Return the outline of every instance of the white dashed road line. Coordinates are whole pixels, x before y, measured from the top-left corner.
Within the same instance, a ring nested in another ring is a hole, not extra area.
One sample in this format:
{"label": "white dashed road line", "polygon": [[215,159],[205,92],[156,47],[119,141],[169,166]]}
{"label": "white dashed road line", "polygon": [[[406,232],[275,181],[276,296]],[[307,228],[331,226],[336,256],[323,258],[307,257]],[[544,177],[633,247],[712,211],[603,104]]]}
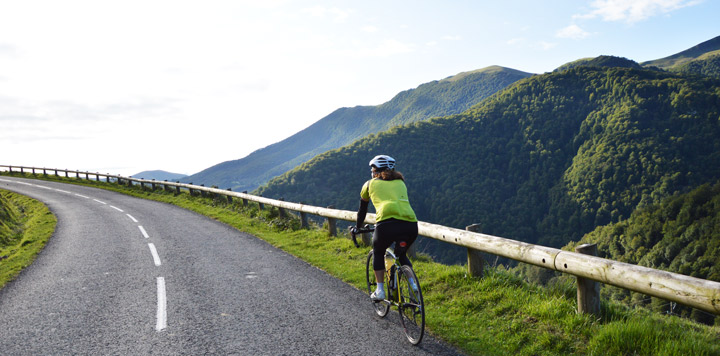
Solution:
{"label": "white dashed road line", "polygon": [[[157,301],[156,324],[155,328],[158,332],[167,328],[167,301],[165,280],[164,277],[157,277]],[[45,189],[58,191],[63,193],[70,194],[86,199],[91,199],[90,197],[72,192],[40,185],[8,180],[0,179],[0,181],[10,183],[16,183],[30,186],[34,186]],[[148,243],[148,246],[152,255],[155,266],[161,266],[161,261],[154,243]],[[146,240],[149,236],[143,226],[137,226]],[[128,213],[125,215],[137,224],[138,220]],[[125,212],[121,209],[112,205],[108,205],[112,208],[122,213]],[[108,203],[96,199],[92,199],[96,202],[105,205]]]}
{"label": "white dashed road line", "polygon": [[164,277],[157,277],[157,303],[156,326],[156,331],[161,331],[167,327],[167,302],[166,295],[165,282]]}
{"label": "white dashed road line", "polygon": [[153,243],[148,243],[149,248],[151,252],[154,262],[156,266],[160,266],[161,264],[160,258],[157,252],[156,248]]}
{"label": "white dashed road line", "polygon": [[[157,301],[156,324],[155,328],[158,332],[167,328],[167,301],[165,281],[164,277],[157,277]],[[152,255],[155,266],[161,266],[161,261],[154,243],[148,243],[148,246]],[[54,189],[54,190],[87,199],[91,199],[90,197],[75,193],[58,189]],[[138,226],[141,233],[146,239],[150,237],[143,226]],[[128,213],[125,215],[137,224],[138,220]],[[112,205],[108,205],[112,208],[122,213],[125,212],[121,209]],[[107,206],[107,203],[94,198],[94,201]],[[41,188],[52,189],[44,186],[36,185]],[[33,185],[28,183],[17,182],[22,184]],[[12,182],[14,181],[1,180],[7,182]]]}
{"label": "white dashed road line", "polygon": [[149,238],[149,236],[145,229],[144,230],[143,226],[138,226],[138,227],[142,234],[145,238]]}

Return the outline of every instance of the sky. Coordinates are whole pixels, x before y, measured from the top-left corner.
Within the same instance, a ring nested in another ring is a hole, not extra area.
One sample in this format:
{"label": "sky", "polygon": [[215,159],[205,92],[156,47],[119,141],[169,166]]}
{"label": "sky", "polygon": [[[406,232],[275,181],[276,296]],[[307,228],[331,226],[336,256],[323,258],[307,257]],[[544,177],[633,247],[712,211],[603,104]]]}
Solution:
{"label": "sky", "polygon": [[0,0],[0,164],[72,169],[129,176],[145,170],[162,170],[191,175],[221,162],[243,158],[254,151],[287,138],[342,107],[383,104],[402,91],[464,72],[497,65],[532,73],[545,73],[576,59],[606,55],[621,56],[640,62],[666,57],[720,35],[720,0],[578,0],[436,1],[414,0],[313,1],[267,0],[200,1]]}

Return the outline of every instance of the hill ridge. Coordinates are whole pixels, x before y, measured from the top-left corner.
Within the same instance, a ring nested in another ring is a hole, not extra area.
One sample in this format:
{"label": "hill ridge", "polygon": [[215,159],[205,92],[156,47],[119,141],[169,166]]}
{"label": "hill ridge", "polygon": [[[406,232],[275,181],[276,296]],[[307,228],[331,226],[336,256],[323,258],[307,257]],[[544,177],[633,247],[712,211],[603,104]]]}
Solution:
{"label": "hill ridge", "polygon": [[664,69],[683,64],[692,60],[701,57],[704,53],[720,50],[720,35],[692,47],[667,57],[662,58],[641,63],[642,66],[655,66]]}
{"label": "hill ridge", "polygon": [[493,66],[476,71],[464,72],[445,79],[422,84],[415,88],[400,92],[387,102],[376,106],[361,106],[340,108],[290,137],[260,149],[241,159],[222,162],[183,179],[184,182],[192,182],[231,188],[235,190],[252,190],[276,176],[289,170],[319,154],[351,143],[356,140],[371,134],[383,131],[399,125],[462,112],[515,81],[531,76],[532,74],[497,66]]}

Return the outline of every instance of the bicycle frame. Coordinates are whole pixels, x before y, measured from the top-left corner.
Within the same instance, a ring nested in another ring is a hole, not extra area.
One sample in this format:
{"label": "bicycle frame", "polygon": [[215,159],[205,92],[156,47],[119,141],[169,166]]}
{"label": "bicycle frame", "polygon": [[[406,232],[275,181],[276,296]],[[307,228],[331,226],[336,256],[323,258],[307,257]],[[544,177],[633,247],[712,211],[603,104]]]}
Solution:
{"label": "bicycle frame", "polygon": [[[411,266],[402,266],[393,249],[387,248],[384,257],[384,279],[388,297],[381,301],[372,301],[377,316],[385,317],[392,306],[397,308],[406,337],[411,344],[416,345],[421,341],[424,334],[425,318],[425,308],[419,281]],[[374,254],[372,250],[368,254],[366,260],[366,275],[367,291],[371,296],[377,285],[377,282],[373,266]],[[355,235],[374,231],[372,227],[366,225],[362,229],[351,228],[351,234],[354,244],[359,247]]]}

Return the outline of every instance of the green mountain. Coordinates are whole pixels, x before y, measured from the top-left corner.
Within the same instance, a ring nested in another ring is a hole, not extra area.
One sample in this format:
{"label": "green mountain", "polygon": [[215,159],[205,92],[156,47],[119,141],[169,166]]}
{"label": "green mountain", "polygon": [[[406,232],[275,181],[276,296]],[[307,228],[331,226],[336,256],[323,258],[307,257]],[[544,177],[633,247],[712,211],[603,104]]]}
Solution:
{"label": "green mountain", "polygon": [[[421,220],[461,228],[474,223],[482,224],[483,232],[533,243],[559,247],[580,238],[597,227],[626,219],[638,208],[661,202],[666,197],[720,179],[720,80],[647,69],[581,66],[572,69],[535,76],[519,81],[464,113],[406,125],[364,138],[350,145],[320,155],[291,171],[272,180],[257,191],[264,195],[321,206],[332,205],[345,209],[356,210],[361,185],[368,178],[367,161],[376,154],[388,154],[398,159],[398,169],[406,175],[412,204]],[[440,261],[455,262],[464,260],[463,250],[435,246],[433,241],[423,240],[419,246]]]}
{"label": "green mountain", "polygon": [[600,56],[593,58],[585,58],[574,61],[563,65],[556,69],[555,72],[562,71],[574,68],[580,66],[609,67],[615,67],[634,68],[638,69],[643,67],[636,62],[623,57],[609,56]]}
{"label": "green mountain", "polygon": [[679,65],[670,68],[669,70],[675,72],[687,74],[694,74],[713,77],[720,78],[720,50],[709,52],[697,58]]}
{"label": "green mountain", "polygon": [[[596,243],[601,257],[679,273],[699,278],[720,281],[720,180],[714,184],[704,184],[689,193],[675,195],[660,202],[634,211],[627,220],[599,227],[585,236],[579,243]],[[668,311],[668,302],[654,298],[650,299],[619,288],[605,288],[604,293],[615,299],[638,305],[643,305],[662,312]],[[680,306],[673,308],[673,313],[690,317],[696,321],[712,324],[715,316],[688,307]]]}
{"label": "green mountain", "polygon": [[132,175],[132,177],[151,180],[154,179],[158,181],[165,181],[163,180],[174,181],[179,180],[188,176],[184,174],[173,173],[165,171],[159,170],[152,170],[150,171],[145,171]]}
{"label": "green mountain", "polygon": [[720,35],[710,40],[701,43],[693,47],[673,55],[663,58],[642,63],[642,66],[648,67],[653,66],[663,69],[670,69],[700,58],[711,52],[715,52],[720,50]]}
{"label": "green mountain", "polygon": [[242,159],[224,162],[187,177],[182,181],[222,187],[229,187],[236,191],[253,190],[270,179],[289,170],[319,154],[348,144],[367,135],[389,129],[394,126],[462,112],[496,92],[521,79],[531,76],[531,74],[511,69],[494,66],[478,70],[459,74],[445,79],[424,84],[414,89],[401,92],[391,100],[381,105],[338,109],[307,128],[284,140],[256,151]]}
{"label": "green mountain", "polygon": [[633,212],[627,220],[597,228],[582,238],[581,243],[597,243],[599,255],[616,260],[680,273],[700,278],[720,281],[720,181],[713,184],[704,184],[688,193],[675,195],[660,202]]}

